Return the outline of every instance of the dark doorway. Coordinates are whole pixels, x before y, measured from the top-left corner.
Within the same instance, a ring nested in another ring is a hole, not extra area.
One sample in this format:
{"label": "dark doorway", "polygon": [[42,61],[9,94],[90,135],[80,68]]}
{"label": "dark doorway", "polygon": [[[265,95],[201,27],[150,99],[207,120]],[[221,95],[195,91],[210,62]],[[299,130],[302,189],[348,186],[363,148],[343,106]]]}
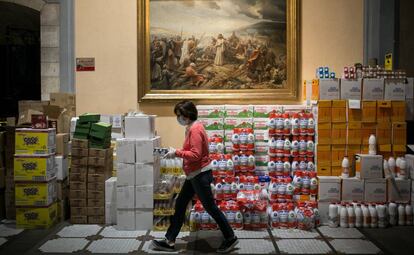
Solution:
{"label": "dark doorway", "polygon": [[18,116],[18,106],[17,102],[20,100],[40,100],[41,96],[40,73],[40,12],[30,8],[12,3],[0,2],[0,117]]}

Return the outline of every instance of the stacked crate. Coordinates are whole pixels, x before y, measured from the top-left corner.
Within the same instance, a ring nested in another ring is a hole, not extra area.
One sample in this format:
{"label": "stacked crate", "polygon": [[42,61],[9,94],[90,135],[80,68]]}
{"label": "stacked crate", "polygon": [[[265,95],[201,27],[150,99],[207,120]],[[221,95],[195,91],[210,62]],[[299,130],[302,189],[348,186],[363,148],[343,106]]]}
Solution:
{"label": "stacked crate", "polygon": [[55,164],[56,138],[56,129],[34,129],[24,128],[22,129],[16,129],[15,140],[14,174],[15,186],[16,210],[16,225],[20,228],[46,228],[51,226],[57,221],[56,186],[56,168]]}

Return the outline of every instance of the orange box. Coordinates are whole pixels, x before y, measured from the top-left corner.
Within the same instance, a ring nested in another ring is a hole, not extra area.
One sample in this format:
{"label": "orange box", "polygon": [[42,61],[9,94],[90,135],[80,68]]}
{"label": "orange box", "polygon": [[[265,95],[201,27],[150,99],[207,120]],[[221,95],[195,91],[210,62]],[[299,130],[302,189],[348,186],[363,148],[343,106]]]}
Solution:
{"label": "orange box", "polygon": [[369,145],[361,145],[361,154],[369,154]]}
{"label": "orange box", "polygon": [[394,156],[395,157],[403,157],[406,153],[406,145],[392,145],[392,153]]}
{"label": "orange box", "polygon": [[345,123],[333,123],[332,126],[332,130],[331,134],[332,138],[332,144],[340,144],[344,145],[346,144],[347,132],[347,124]]}
{"label": "orange box", "polygon": [[348,122],[359,122],[361,121],[362,111],[361,109],[353,109],[349,108],[349,103],[347,103],[347,118]]}
{"label": "orange box", "polygon": [[406,110],[405,101],[392,101],[391,104],[392,105],[391,110],[391,121],[394,122],[404,122],[406,119]]}
{"label": "orange box", "polygon": [[332,115],[331,113],[332,122],[346,122],[346,117],[347,113],[346,108],[346,100],[332,100]]}
{"label": "orange box", "polygon": [[379,122],[377,123],[377,127],[376,140],[378,145],[380,145],[391,144],[392,132],[389,131],[392,130],[392,124],[388,122]]}
{"label": "orange box", "polygon": [[318,126],[318,143],[321,144],[331,144],[332,141],[331,136],[331,130],[332,126],[331,123],[319,123]]}
{"label": "orange box", "polygon": [[331,169],[331,175],[334,176],[341,176],[342,174],[342,167],[340,166],[332,166]]}
{"label": "orange box", "polygon": [[343,158],[346,156],[346,146],[344,145],[332,145],[331,152],[331,166],[341,166]]}
{"label": "orange box", "polygon": [[304,80],[303,87],[302,91],[303,91],[302,95],[302,99],[305,100],[306,100],[307,96],[306,91],[307,93],[307,88],[305,87],[309,85],[312,86],[312,91],[311,100],[318,100],[319,98],[319,80],[317,79],[313,79],[311,83],[310,82],[309,84],[307,80]]}
{"label": "orange box", "polygon": [[395,145],[406,145],[407,139],[407,133],[406,135],[407,129],[407,124],[404,122],[395,122],[393,123],[392,124],[392,144]]}
{"label": "orange box", "polygon": [[377,154],[382,155],[384,159],[388,159],[392,154],[392,145],[390,144],[381,144],[377,146],[378,149]]}
{"label": "orange box", "polygon": [[317,157],[317,164],[320,165],[331,165],[331,145],[322,145],[318,144],[316,147]]}
{"label": "orange box", "polygon": [[390,122],[391,120],[391,112],[392,114],[391,105],[391,101],[377,101],[377,122]]}
{"label": "orange box", "polygon": [[376,128],[377,124],[375,123],[362,123],[361,126],[361,134],[362,144],[364,145],[368,145],[369,143],[369,138],[371,134],[376,134]]}
{"label": "orange box", "polygon": [[318,123],[330,123],[332,119],[332,115],[331,117],[332,111],[332,101],[330,100],[319,100],[318,103]]}
{"label": "orange box", "polygon": [[362,141],[361,139],[362,135],[361,126],[362,125],[361,122],[351,122],[349,123],[348,124],[348,136],[347,134],[348,139],[347,144],[360,145]]}
{"label": "orange box", "polygon": [[377,102],[375,101],[362,101],[362,121],[365,122],[376,122],[377,120]]}
{"label": "orange box", "polygon": [[317,175],[320,176],[331,176],[332,174],[331,170],[331,166],[328,164],[318,164],[317,167]]}

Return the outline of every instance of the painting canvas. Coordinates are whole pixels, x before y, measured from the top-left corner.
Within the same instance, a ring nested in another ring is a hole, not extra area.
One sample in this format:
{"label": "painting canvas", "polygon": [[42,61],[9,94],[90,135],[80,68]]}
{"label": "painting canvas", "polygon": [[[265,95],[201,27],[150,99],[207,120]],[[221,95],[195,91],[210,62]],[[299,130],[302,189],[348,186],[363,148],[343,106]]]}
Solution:
{"label": "painting canvas", "polygon": [[149,0],[149,37],[150,87],[151,91],[162,90],[190,90],[195,91],[200,90],[247,90],[286,89],[288,77],[287,50],[287,0]]}

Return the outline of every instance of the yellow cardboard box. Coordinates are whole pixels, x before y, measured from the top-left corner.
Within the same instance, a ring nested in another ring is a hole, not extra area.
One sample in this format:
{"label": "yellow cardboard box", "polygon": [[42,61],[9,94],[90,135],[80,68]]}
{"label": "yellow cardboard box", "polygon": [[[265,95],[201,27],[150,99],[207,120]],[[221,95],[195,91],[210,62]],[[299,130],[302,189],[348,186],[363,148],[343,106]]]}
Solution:
{"label": "yellow cardboard box", "polygon": [[392,101],[391,104],[391,121],[394,122],[404,122],[406,119],[406,110],[405,101]]}
{"label": "yellow cardboard box", "polygon": [[48,182],[38,183],[23,183],[15,182],[15,202],[16,206],[47,206],[55,202],[57,194],[56,189],[56,178]]}
{"label": "yellow cardboard box", "polygon": [[346,156],[346,146],[344,145],[332,145],[331,152],[331,166],[341,166],[342,164],[343,157]]}
{"label": "yellow cardboard box", "polygon": [[391,120],[391,101],[377,101],[377,122],[390,122]]}
{"label": "yellow cardboard box", "polygon": [[[379,144],[378,146],[378,150],[377,154],[382,155],[383,155],[384,159],[389,159],[387,158],[391,157],[392,153],[392,145],[390,144]],[[405,153],[405,149],[404,147],[404,151]]]}
{"label": "yellow cardboard box", "polygon": [[376,122],[377,120],[377,102],[375,101],[362,101],[362,122]]}
{"label": "yellow cardboard box", "polygon": [[323,145],[317,144],[316,148],[317,154],[317,165],[331,165],[331,145]]}
{"label": "yellow cardboard box", "polygon": [[346,100],[332,100],[332,112],[331,119],[332,117],[332,122],[346,122],[346,117],[347,113],[346,108]]}
{"label": "yellow cardboard box", "polygon": [[396,123],[392,123],[392,144],[397,145],[405,145],[407,141],[407,124],[404,122],[394,122]]}
{"label": "yellow cardboard box", "polygon": [[16,208],[16,224],[18,228],[30,229],[37,228],[48,228],[55,224],[57,217],[57,203],[54,203],[47,207],[38,207],[22,208],[20,207]]}
{"label": "yellow cardboard box", "polygon": [[45,155],[15,155],[14,160],[14,181],[48,181],[56,176],[56,171],[54,154],[47,154]]}
{"label": "yellow cardboard box", "polygon": [[15,154],[48,154],[55,153],[56,147],[56,130],[52,128],[48,129],[36,129],[23,128],[19,129],[16,129],[15,138]]}
{"label": "yellow cardboard box", "polygon": [[347,103],[347,118],[348,122],[360,122],[362,118],[362,110],[360,109],[353,109],[349,107],[349,103]]}
{"label": "yellow cardboard box", "polygon": [[318,123],[330,123],[332,119],[332,101],[330,100],[319,100],[318,103]]}
{"label": "yellow cardboard box", "polygon": [[330,164],[317,164],[317,175],[320,176],[330,176],[332,175],[331,168]]}
{"label": "yellow cardboard box", "polygon": [[377,125],[377,133],[376,137],[377,143],[378,145],[382,145],[391,144],[392,134],[392,132],[390,132],[392,129],[392,124],[389,122],[378,122]]}
{"label": "yellow cardboard box", "polygon": [[318,133],[317,131],[318,137],[318,144],[324,144],[328,145],[331,144],[332,141],[331,136],[331,132],[332,124],[330,123],[319,123],[318,126]]}
{"label": "yellow cardboard box", "polygon": [[[342,167],[340,166],[332,166],[331,169],[331,175],[334,176],[341,176],[342,174]],[[350,168],[350,173],[348,174],[351,174],[351,170]]]}
{"label": "yellow cardboard box", "polygon": [[347,136],[347,124],[345,123],[333,123],[332,126],[332,130],[331,134],[332,138],[332,144],[337,144],[344,145],[346,144]]}
{"label": "yellow cardboard box", "polygon": [[348,124],[348,139],[347,144],[356,145],[360,145],[362,141],[361,139],[362,135],[361,128],[361,122],[351,122],[349,123]]}

